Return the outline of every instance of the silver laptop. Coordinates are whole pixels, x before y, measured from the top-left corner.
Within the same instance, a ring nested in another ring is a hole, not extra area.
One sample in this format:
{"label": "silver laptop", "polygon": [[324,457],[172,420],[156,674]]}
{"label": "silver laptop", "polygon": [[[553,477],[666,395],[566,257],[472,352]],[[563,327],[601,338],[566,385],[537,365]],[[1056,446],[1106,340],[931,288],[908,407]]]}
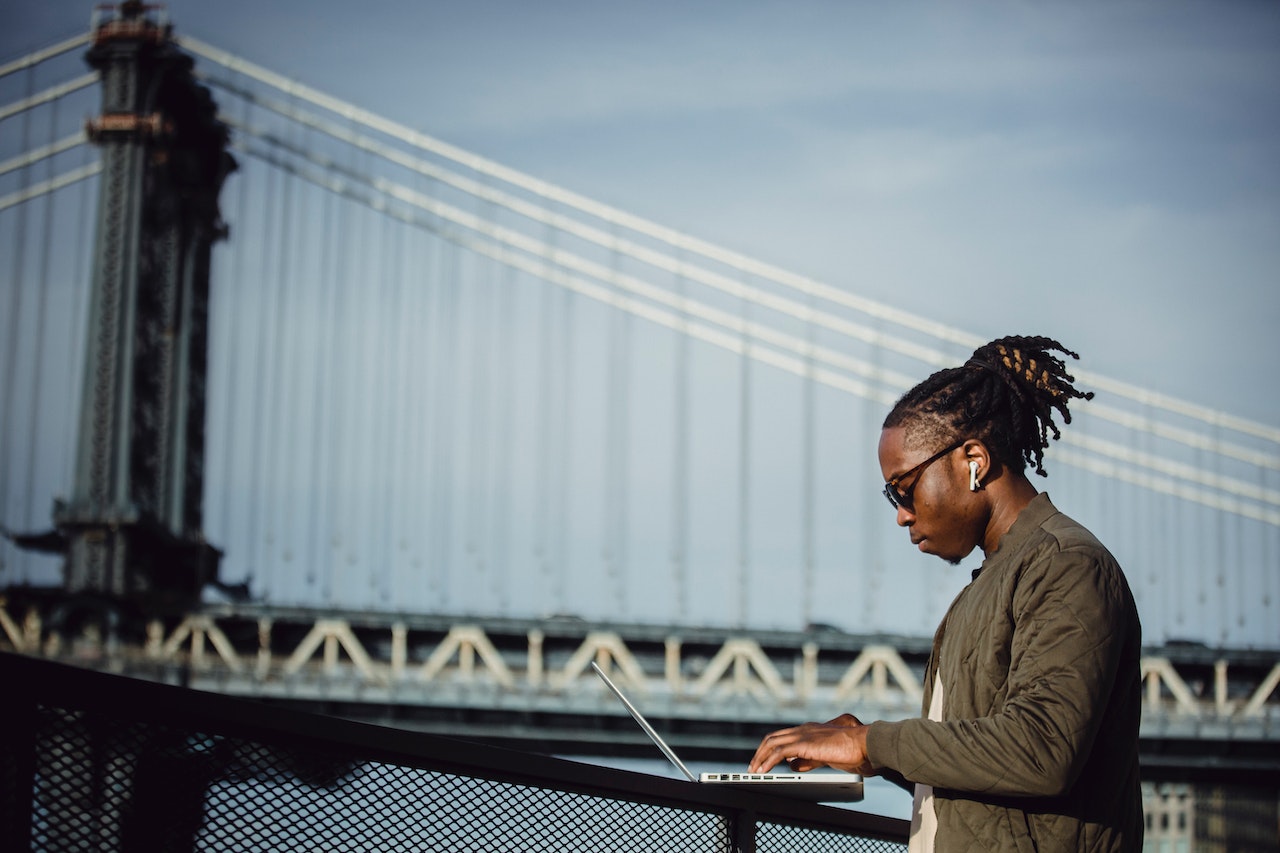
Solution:
{"label": "silver laptop", "polygon": [[696,775],[691,771],[603,670],[593,660],[591,667],[620,700],[635,720],[668,759],[689,781],[744,787],[815,802],[845,802],[862,801],[864,793],[863,776],[856,774],[822,771],[803,773],[749,773],[734,771],[706,772]]}

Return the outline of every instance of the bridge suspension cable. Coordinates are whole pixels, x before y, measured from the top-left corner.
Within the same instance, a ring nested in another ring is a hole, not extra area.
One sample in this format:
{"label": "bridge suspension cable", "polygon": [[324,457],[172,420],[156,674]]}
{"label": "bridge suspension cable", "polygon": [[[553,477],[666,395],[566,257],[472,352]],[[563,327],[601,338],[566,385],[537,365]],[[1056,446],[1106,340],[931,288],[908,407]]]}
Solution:
{"label": "bridge suspension cable", "polygon": [[[227,209],[234,244],[220,277],[212,333],[217,339],[209,451],[224,467],[209,498],[237,569],[252,570],[255,594],[284,601],[303,578],[313,601],[424,607],[478,606],[496,612],[570,612],[583,597],[573,560],[590,564],[592,591],[617,615],[659,586],[668,597],[660,613],[698,620],[710,587],[743,627],[782,604],[757,594],[762,574],[788,571],[803,624],[841,618],[877,625],[892,559],[895,585],[904,577],[898,556],[887,557],[870,520],[846,534],[844,519],[874,517],[863,496],[847,498],[846,482],[868,478],[840,431],[875,434],[879,413],[925,371],[949,364],[981,341],[967,333],[768,265],[527,176],[292,81],[191,38],[180,44],[225,70],[200,71],[202,80],[228,97],[222,112],[252,180],[235,184]],[[1130,551],[1140,591],[1172,636],[1208,608],[1223,639],[1244,623],[1274,625],[1274,564],[1280,549],[1280,430],[1084,371],[1075,371],[1081,383],[1106,395],[1081,407],[1050,456],[1075,470],[1058,481],[1122,530],[1148,531]],[[0,165],[0,223],[40,237],[15,244],[6,333],[0,402],[5,411],[0,447],[0,525],[36,517],[66,476],[48,462],[47,393],[33,387],[29,372],[56,373],[59,388],[78,384],[53,353],[69,335],[25,334],[54,325],[53,290],[67,259],[48,249],[55,225],[70,216],[66,193],[87,192],[101,167],[82,130],[67,130],[64,99],[88,94],[95,75],[78,75],[12,99],[0,111],[4,122],[53,111],[48,139],[5,150]],[[859,606],[844,605],[831,577],[855,562]],[[920,613],[945,606],[947,586],[930,582],[919,589]],[[771,537],[781,507],[796,545],[781,556]],[[644,515],[662,515],[666,531],[659,573],[648,550],[658,527]],[[583,511],[591,513],[592,556],[575,554]],[[720,491],[726,509],[708,534],[706,490]],[[34,54],[0,67],[0,78],[40,64]],[[772,431],[762,412],[792,418],[792,428]],[[587,432],[581,410],[597,396],[600,412]],[[87,42],[86,36],[40,53],[50,58]],[[86,231],[93,205],[80,202],[74,214]],[[791,469],[782,492],[772,456]],[[1260,576],[1257,596],[1232,579]],[[724,411],[704,405],[713,386]],[[84,301],[69,303],[73,329]]]}
{"label": "bridge suspension cable", "polygon": [[31,68],[89,43],[91,36],[86,32],[67,39],[44,48],[33,51],[26,55],[10,62],[0,65],[0,79],[14,73]]}
{"label": "bridge suspension cable", "polygon": [[[660,241],[676,249],[715,260],[748,275],[761,277],[805,293],[926,334],[939,340],[972,349],[984,342],[977,336],[856,295],[720,247],[600,203],[463,150],[337,98],[325,94],[188,36],[179,40],[189,50],[227,68],[410,145],[455,162],[474,171],[531,192],[549,201],[563,204],[588,215]],[[1083,371],[1080,377],[1136,402],[1279,443],[1279,429]],[[941,352],[920,348],[913,354],[922,361],[935,367],[949,366],[951,359]],[[894,342],[884,335],[874,341],[877,345],[893,348]]]}
{"label": "bridge suspension cable", "polygon": [[[356,182],[377,195],[359,200],[375,209],[387,210],[386,199],[402,202],[516,250],[514,254],[454,232],[445,232],[453,242],[536,275],[544,263],[566,270],[566,276],[546,279],[671,329],[677,329],[677,312],[709,322],[685,327],[684,332],[741,355],[887,405],[915,381],[901,372],[884,370],[864,360],[812,344],[805,339],[699,301],[548,244],[521,231],[504,227],[385,178],[353,172],[254,127],[241,126],[228,119],[236,129],[341,177],[335,179],[302,168],[267,151],[244,149],[329,190],[352,196],[347,181]],[[440,169],[372,142],[311,117],[306,124],[429,177],[444,179],[456,187],[547,226],[706,285],[742,300],[877,345],[886,338],[862,326],[773,295],[760,289],[639,246],[446,173]],[[1063,461],[1111,477],[1280,527],[1280,492],[1099,438],[1068,432],[1061,439],[1080,452],[1057,454]],[[1095,402],[1090,413],[1133,429],[1272,470],[1280,469],[1280,456],[1250,449],[1190,430],[1161,423]],[[890,348],[925,361],[943,358],[939,352],[897,341]],[[618,294],[619,289],[664,307],[653,308]],[[268,103],[269,108],[293,119],[299,114]],[[843,371],[880,383],[880,389],[852,377]],[[1121,466],[1095,459],[1100,455],[1126,464]],[[518,252],[537,259],[522,264]],[[1268,504],[1272,509],[1254,507],[1249,500]],[[805,366],[808,359],[826,367]],[[1132,472],[1135,465],[1153,473]]]}
{"label": "bridge suspension cable", "polygon": [[[585,224],[482,184],[315,115],[272,99],[261,97],[231,83],[211,78],[212,82],[278,114],[406,168],[504,208],[535,222],[641,261],[663,272],[674,273],[806,323],[815,323],[871,345],[890,349],[934,367],[950,363],[948,355],[936,349],[922,346],[750,286],[742,282],[689,263],[687,259],[649,249],[617,235]],[[1192,430],[1164,424],[1098,402],[1091,407],[1091,413],[1138,432],[1149,431],[1159,437],[1274,470],[1280,469],[1280,454],[1257,451]],[[1077,371],[1081,380],[1146,406],[1160,408],[1224,428],[1273,441],[1280,441],[1280,431],[1094,374]],[[381,178],[369,178],[371,187],[474,230],[483,228],[478,218],[445,205],[413,197],[419,194]],[[375,129],[386,130],[385,120],[375,120],[363,111],[314,93],[286,82],[278,87]],[[914,381],[899,373],[876,377],[877,371],[861,361],[834,356],[828,351],[825,357],[842,361],[843,367],[867,377],[882,379],[894,396]],[[548,251],[536,241],[509,231],[494,235],[533,254]],[[391,124],[397,138],[439,154],[431,139]],[[592,204],[577,206],[610,222],[632,224],[629,216]],[[679,235],[657,226],[636,229],[683,248]],[[269,83],[275,76],[237,60],[227,65]],[[1114,445],[1089,441],[1083,451],[1115,456]],[[1157,460],[1152,466],[1157,472],[1178,477],[1180,468]],[[887,394],[860,390],[867,386],[855,385],[849,390],[882,402]],[[1206,504],[1232,512],[1236,506],[1209,495]],[[841,300],[834,289],[822,288],[823,296],[862,307],[863,300]],[[773,333],[764,327],[754,323],[752,335],[767,340]],[[1229,479],[1211,478],[1220,490],[1237,491]],[[545,189],[542,181],[510,181],[517,186]],[[581,260],[558,253],[557,262],[581,266]],[[1244,514],[1273,522],[1274,513],[1248,512]],[[508,169],[486,169],[487,174],[509,178]],[[792,342],[784,348],[803,354],[803,345]],[[793,283],[793,275],[772,276],[781,283]],[[688,309],[697,313],[703,307],[683,299]],[[759,272],[755,266],[737,263],[737,269]],[[636,280],[613,282],[635,290]],[[1108,469],[1093,464],[1090,469],[1105,476]],[[719,251],[702,251],[707,257],[719,257]],[[652,299],[653,288],[640,284]],[[469,166],[471,158],[453,158]],[[557,194],[548,192],[545,198],[560,200]],[[269,136],[251,128],[240,128],[248,132]],[[1261,499],[1275,505],[1274,496]],[[1077,455],[1064,457],[1065,461],[1081,458]],[[595,271],[592,277],[609,280]],[[1247,488],[1243,495],[1257,492]],[[812,296],[820,291],[807,289]],[[568,196],[576,204],[577,195]]]}

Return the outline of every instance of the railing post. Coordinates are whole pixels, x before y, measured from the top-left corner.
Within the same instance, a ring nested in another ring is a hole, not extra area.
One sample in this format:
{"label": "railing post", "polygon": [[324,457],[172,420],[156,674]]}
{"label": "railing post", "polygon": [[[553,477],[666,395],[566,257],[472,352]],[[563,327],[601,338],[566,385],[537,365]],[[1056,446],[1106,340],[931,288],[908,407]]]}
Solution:
{"label": "railing post", "polygon": [[36,701],[29,691],[13,690],[6,700],[7,707],[0,716],[0,848],[14,851],[31,849],[34,803],[37,779],[36,768],[37,731],[36,720]]}
{"label": "railing post", "polygon": [[758,818],[757,814],[752,810],[743,809],[734,812],[730,819],[730,849],[735,853],[756,853],[756,837]]}

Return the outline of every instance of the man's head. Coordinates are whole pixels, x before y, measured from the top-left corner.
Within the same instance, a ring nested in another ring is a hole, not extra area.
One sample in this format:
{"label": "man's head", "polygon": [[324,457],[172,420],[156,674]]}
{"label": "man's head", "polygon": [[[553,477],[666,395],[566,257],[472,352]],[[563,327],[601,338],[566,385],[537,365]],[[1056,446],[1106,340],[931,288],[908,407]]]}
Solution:
{"label": "man's head", "polygon": [[978,545],[991,546],[994,512],[996,525],[1007,523],[1001,512],[1035,494],[1024,474],[1028,462],[1043,476],[1043,453],[1051,437],[1060,437],[1054,413],[1070,424],[1069,400],[1094,396],[1076,389],[1062,361],[1052,351],[1079,358],[1053,339],[1041,337],[1007,337],[980,347],[963,366],[937,372],[903,395],[884,420],[879,455],[888,498],[898,509],[898,523],[912,529],[912,541],[924,550],[956,563]]}

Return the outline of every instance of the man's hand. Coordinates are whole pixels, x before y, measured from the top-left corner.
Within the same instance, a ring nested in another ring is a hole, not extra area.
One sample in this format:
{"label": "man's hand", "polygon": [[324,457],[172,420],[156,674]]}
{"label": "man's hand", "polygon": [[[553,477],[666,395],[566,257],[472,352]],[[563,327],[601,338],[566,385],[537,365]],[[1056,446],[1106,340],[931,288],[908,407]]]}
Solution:
{"label": "man's hand", "polygon": [[829,766],[843,771],[874,775],[874,768],[866,753],[866,726],[849,713],[825,723],[806,723],[796,727],[775,731],[764,738],[749,765],[749,773],[765,773],[785,760],[794,771],[801,772],[825,766]]}

